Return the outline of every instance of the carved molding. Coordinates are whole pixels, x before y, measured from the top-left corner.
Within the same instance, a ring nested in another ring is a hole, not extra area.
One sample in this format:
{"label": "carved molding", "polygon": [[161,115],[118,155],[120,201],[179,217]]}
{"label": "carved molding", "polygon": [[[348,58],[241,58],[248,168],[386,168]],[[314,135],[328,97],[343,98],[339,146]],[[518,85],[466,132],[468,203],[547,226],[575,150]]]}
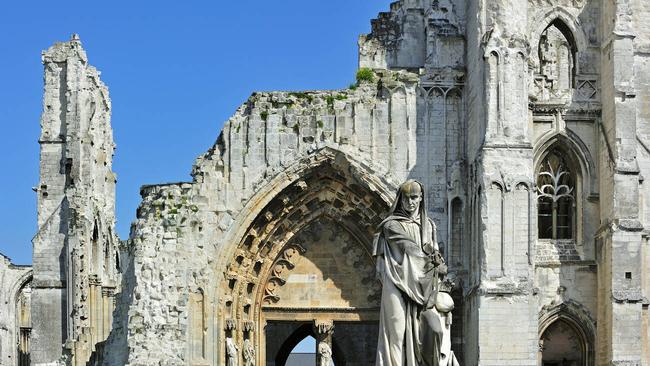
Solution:
{"label": "carved molding", "polygon": [[[313,312],[329,319],[375,319],[379,309],[374,307],[352,308],[313,308],[305,309],[278,306],[280,287],[286,283],[289,275],[305,252],[304,248],[291,243],[307,243],[296,236],[308,227],[312,221],[328,218],[339,224],[359,241],[363,250],[371,251],[372,237],[368,234],[378,225],[389,206],[390,192],[393,187],[389,177],[378,175],[376,171],[368,171],[368,167],[359,165],[336,152],[330,154],[329,150],[325,153],[313,154],[286,173],[285,179],[293,181],[279,192],[275,190],[262,207],[250,207],[251,213],[241,225],[247,227],[230,239],[238,242],[224,259],[223,265],[227,268],[218,290],[220,301],[227,306],[221,314],[227,334],[251,340],[255,348],[258,337],[252,335],[263,327],[262,312]],[[262,362],[259,353],[254,356],[256,363]],[[238,332],[236,322],[240,322]]]}
{"label": "carved molding", "polygon": [[262,301],[267,304],[276,303],[281,299],[275,292],[276,288],[282,286],[286,283],[286,276],[288,272],[295,268],[295,261],[306,252],[305,248],[299,244],[289,244],[282,252],[281,256],[273,263],[270,277],[265,287],[265,294]]}
{"label": "carved molding", "polygon": [[552,0],[554,1],[548,0],[527,0],[530,4],[541,7],[556,6],[568,7],[581,8],[585,5],[587,0]]}

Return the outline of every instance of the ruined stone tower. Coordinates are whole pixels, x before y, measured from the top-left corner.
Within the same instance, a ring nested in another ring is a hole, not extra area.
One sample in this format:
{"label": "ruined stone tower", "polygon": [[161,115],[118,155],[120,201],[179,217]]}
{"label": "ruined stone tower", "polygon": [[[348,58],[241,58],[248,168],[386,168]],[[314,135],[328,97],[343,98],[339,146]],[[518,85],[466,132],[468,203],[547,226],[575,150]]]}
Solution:
{"label": "ruined stone tower", "polygon": [[38,231],[34,239],[32,296],[31,301],[33,327],[31,345],[31,364],[43,364],[63,360],[77,364],[86,364],[97,344],[106,338],[111,328],[114,293],[118,284],[118,240],[114,232],[114,199],[116,178],[111,169],[114,146],[110,121],[110,102],[107,89],[99,79],[99,74],[88,62],[78,38],[74,35],[71,41],[57,44],[43,53],[45,91],[41,122],[40,151],[40,181],[36,190],[38,197]]}
{"label": "ruined stone tower", "polygon": [[225,124],[213,147],[195,161],[190,182],[142,186],[142,200],[129,238],[120,250],[113,229],[114,176],[111,169],[113,146],[109,122],[110,102],[95,70],[89,66],[77,38],[54,46],[44,54],[45,86],[39,194],[39,231],[34,240],[33,282],[27,269],[0,263],[4,289],[16,300],[5,302],[16,313],[31,301],[31,362],[118,365],[225,365],[228,356],[246,365],[283,365],[294,345],[309,335],[330,347],[335,364],[373,365],[376,344],[379,291],[371,251],[376,225],[384,218],[400,181],[414,178],[425,184],[429,216],[434,219],[450,273],[453,299],[452,347],[462,365],[650,365],[650,248],[648,243],[650,151],[650,31],[647,25],[650,9],[643,0],[400,0],[372,21],[372,32],[359,38],[359,80],[353,88],[330,91],[254,93]]}

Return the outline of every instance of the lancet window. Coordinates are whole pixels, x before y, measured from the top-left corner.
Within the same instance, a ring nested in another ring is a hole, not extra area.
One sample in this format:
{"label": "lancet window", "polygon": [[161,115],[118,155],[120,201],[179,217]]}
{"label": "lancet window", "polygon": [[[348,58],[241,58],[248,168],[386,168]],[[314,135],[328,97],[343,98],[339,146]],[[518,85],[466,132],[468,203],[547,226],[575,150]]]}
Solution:
{"label": "lancet window", "polygon": [[538,213],[538,239],[573,239],[575,224],[575,187],[576,177],[561,151],[555,150],[547,154],[542,162],[538,172],[537,181]]}
{"label": "lancet window", "polygon": [[536,87],[541,94],[542,99],[556,98],[566,96],[569,91],[573,88],[575,72],[575,49],[572,34],[563,22],[556,20],[547,27],[540,36],[538,47],[539,66],[538,75],[535,81]]}

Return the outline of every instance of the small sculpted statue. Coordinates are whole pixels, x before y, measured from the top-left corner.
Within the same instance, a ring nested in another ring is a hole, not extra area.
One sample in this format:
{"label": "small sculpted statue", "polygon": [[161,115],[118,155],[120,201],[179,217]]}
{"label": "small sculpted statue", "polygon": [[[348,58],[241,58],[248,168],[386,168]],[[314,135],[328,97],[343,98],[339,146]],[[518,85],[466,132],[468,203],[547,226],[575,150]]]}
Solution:
{"label": "small sculpted statue", "polygon": [[376,258],[378,275],[382,283],[382,291],[376,366],[457,366],[458,364],[450,348],[450,313],[453,308],[453,301],[447,293],[439,291],[440,281],[448,271],[438,248],[435,223],[428,218],[424,200],[424,189],[421,183],[410,179],[400,186],[396,199],[387,218],[380,224],[375,238],[373,254]]}
{"label": "small sculpted statue", "polygon": [[227,339],[226,337],[226,351],[227,359],[226,366],[237,366],[238,364],[238,348],[235,344],[232,338],[228,337]]}
{"label": "small sculpted statue", "polygon": [[327,343],[323,342],[320,342],[318,346],[318,357],[319,359],[318,366],[330,366],[332,363],[332,352],[330,347]]}
{"label": "small sculpted statue", "polygon": [[244,366],[254,366],[255,364],[255,350],[253,344],[250,340],[251,339],[246,339],[245,341],[244,339],[243,350],[243,354]]}

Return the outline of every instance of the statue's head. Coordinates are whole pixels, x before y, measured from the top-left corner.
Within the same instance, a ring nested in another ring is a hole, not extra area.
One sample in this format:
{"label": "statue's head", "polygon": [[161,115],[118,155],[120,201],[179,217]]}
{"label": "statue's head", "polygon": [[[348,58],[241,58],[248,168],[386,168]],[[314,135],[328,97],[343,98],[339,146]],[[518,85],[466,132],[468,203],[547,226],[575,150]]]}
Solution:
{"label": "statue's head", "polygon": [[401,185],[399,194],[400,200],[399,204],[401,205],[402,210],[410,216],[416,216],[418,213],[421,205],[422,199],[422,188],[419,182],[412,180],[408,180]]}

